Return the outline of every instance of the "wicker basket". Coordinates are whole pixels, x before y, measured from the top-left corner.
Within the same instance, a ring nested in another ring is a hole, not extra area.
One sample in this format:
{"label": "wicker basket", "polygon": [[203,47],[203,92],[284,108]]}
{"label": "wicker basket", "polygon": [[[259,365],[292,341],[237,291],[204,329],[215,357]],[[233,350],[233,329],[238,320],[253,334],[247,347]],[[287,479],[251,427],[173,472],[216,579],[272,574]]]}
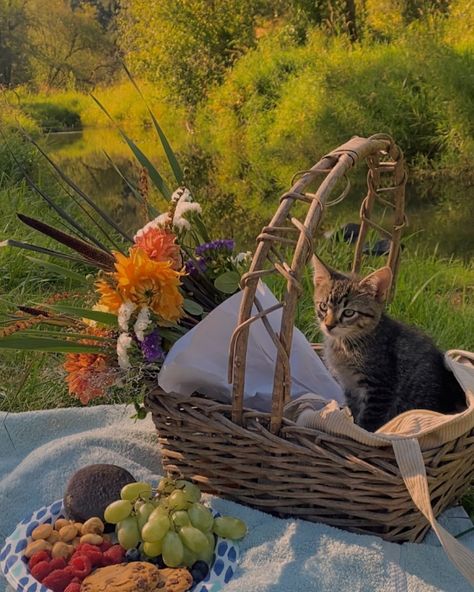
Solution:
{"label": "wicker basket", "polygon": [[[399,261],[401,231],[405,224],[404,199],[406,175],[402,153],[389,136],[378,134],[367,139],[355,137],[320,160],[311,170],[300,173],[291,190],[283,195],[276,214],[257,239],[257,247],[250,270],[241,280],[244,290],[238,326],[232,340],[230,374],[233,385],[233,404],[223,404],[196,394],[190,397],[155,389],[145,399],[158,431],[164,468],[170,475],[191,478],[200,483],[203,489],[280,516],[290,515],[335,526],[356,532],[375,534],[392,541],[420,541],[429,527],[428,521],[415,505],[400,472],[394,452],[390,445],[374,448],[322,430],[303,429],[282,416],[290,391],[289,354],[297,301],[302,289],[300,281],[304,267],[313,251],[313,244],[325,207],[345,197],[350,187],[349,180],[341,195],[329,201],[333,189],[360,160],[368,163],[368,191],[361,208],[361,228],[355,251],[353,271],[359,271],[367,230],[372,227],[392,241],[387,261],[395,276]],[[280,304],[282,311],[281,331],[278,335],[266,324],[278,351],[271,414],[243,408],[243,393],[249,324],[257,318],[266,318],[255,296],[258,279],[270,273],[279,273],[286,279],[286,290]],[[442,444],[423,451],[433,512],[437,515],[461,496],[472,480],[474,473],[474,426],[470,425],[465,433]],[[373,207],[378,202],[393,209],[393,227],[390,233],[372,220]],[[301,220],[290,213],[296,201],[300,203],[298,211],[305,210]],[[317,191],[307,192],[308,187],[320,181]],[[251,317],[254,304],[260,313]]]}

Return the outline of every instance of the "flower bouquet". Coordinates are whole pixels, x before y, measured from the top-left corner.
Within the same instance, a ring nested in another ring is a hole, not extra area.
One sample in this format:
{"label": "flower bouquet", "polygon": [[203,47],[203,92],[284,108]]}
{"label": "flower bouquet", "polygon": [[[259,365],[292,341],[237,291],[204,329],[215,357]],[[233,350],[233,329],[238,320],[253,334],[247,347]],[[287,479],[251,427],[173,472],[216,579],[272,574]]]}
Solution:
{"label": "flower bouquet", "polygon": [[75,253],[66,253],[11,239],[0,244],[24,249],[68,261],[74,265],[65,266],[43,259],[28,258],[40,265],[74,280],[82,286],[73,303],[61,301],[63,296],[70,300],[71,294],[56,295],[40,305],[21,306],[0,325],[0,348],[38,350],[65,354],[64,371],[70,394],[85,404],[108,393],[111,389],[132,386],[138,418],[146,413],[138,402],[139,387],[156,379],[169,349],[178,339],[239,288],[239,281],[249,259],[249,253],[234,254],[235,245],[232,239],[212,240],[203,221],[201,208],[185,185],[183,172],[160,126],[149,111],[179,189],[172,192],[160,174],[134,142],[119,128],[120,133],[142,166],[142,175],[152,180],[169,204],[167,211],[160,214],[148,203],[148,193],[127,181],[134,195],[149,212],[151,220],[132,237],[64,173],[34,140],[30,139],[74,197],[74,201],[87,213],[91,225],[84,225],[35,183],[24,170],[26,180],[60,217],[66,232],[37,219],[18,213],[19,219],[28,226],[54,239]]}

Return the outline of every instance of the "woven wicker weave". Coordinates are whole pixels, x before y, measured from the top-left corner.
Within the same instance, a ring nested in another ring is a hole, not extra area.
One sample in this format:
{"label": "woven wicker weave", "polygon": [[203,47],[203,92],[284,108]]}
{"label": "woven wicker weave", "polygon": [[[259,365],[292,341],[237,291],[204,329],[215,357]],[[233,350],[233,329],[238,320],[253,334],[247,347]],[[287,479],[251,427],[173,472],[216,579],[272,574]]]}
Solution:
{"label": "woven wicker weave", "polygon": [[[283,406],[289,399],[290,387],[289,354],[297,301],[302,289],[300,283],[303,270],[313,252],[313,244],[325,207],[343,198],[350,189],[349,181],[341,195],[329,202],[332,190],[360,160],[368,163],[368,191],[361,208],[361,229],[354,256],[353,271],[359,271],[367,231],[371,226],[392,240],[388,263],[395,277],[399,261],[401,231],[405,224],[404,199],[406,175],[402,153],[389,136],[380,134],[367,139],[356,137],[323,158],[308,171],[301,173],[291,189],[282,196],[276,214],[257,239],[257,247],[250,270],[241,280],[244,290],[239,319],[231,347],[230,379],[233,383],[233,404],[222,404],[196,394],[190,397],[155,389],[145,398],[158,431],[164,468],[170,475],[191,478],[200,483],[203,489],[281,516],[289,515],[322,522],[356,532],[376,534],[388,540],[417,542],[422,539],[429,525],[412,501],[401,476],[392,447],[373,448],[314,429],[303,429],[283,417]],[[435,515],[459,498],[469,485],[474,474],[474,429],[440,447],[423,452],[433,508]],[[262,318],[278,350],[271,413],[267,414],[242,407],[246,354],[249,325],[257,318]],[[277,334],[272,331],[255,296],[258,279],[270,273],[279,273],[286,279],[286,290],[280,304],[282,311],[281,331]],[[392,231],[388,232],[372,220],[373,208],[376,202],[394,210]],[[306,208],[305,216],[300,219],[290,213],[295,202],[301,202]],[[310,194],[308,187],[319,180],[319,188]],[[252,317],[251,311],[255,304],[259,313]]]}

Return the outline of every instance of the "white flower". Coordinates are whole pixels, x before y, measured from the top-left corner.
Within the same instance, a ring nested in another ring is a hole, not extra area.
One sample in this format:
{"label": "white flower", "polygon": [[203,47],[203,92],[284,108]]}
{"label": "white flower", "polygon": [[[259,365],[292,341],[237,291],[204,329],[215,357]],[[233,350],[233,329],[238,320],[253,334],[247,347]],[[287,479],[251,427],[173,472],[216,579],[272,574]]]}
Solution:
{"label": "white flower", "polygon": [[173,225],[177,227],[181,230],[185,229],[188,230],[190,229],[189,221],[184,217],[191,213],[195,213],[200,214],[202,211],[201,207],[199,203],[195,202],[184,201],[180,200],[177,205],[175,211],[173,221]]}
{"label": "white flower", "polygon": [[158,218],[156,219],[151,221],[146,224],[145,226],[138,230],[133,239],[135,241],[134,242],[151,228],[155,227],[157,226],[156,221]]}
{"label": "white flower", "polygon": [[132,342],[132,337],[127,333],[121,333],[117,340],[117,354],[119,367],[123,370],[127,370],[131,368],[131,366],[127,351],[130,347]]}
{"label": "white flower", "polygon": [[189,202],[192,201],[192,198],[190,190],[185,187],[179,187],[179,188],[175,190],[171,197],[171,202],[174,203],[181,201],[185,201]]}
{"label": "white flower", "polygon": [[118,322],[119,326],[122,331],[127,332],[128,330],[128,326],[129,320],[132,314],[136,308],[136,305],[130,301],[125,301],[120,307],[118,311]]}
{"label": "white flower", "polygon": [[246,263],[252,258],[252,254],[251,250],[246,252],[242,252],[237,254],[236,256],[231,259],[234,264],[238,265],[239,264]]}
{"label": "white flower", "polygon": [[144,332],[147,328],[151,321],[148,307],[143,307],[139,312],[136,321],[134,325],[134,331],[138,341],[142,342],[144,339]]}

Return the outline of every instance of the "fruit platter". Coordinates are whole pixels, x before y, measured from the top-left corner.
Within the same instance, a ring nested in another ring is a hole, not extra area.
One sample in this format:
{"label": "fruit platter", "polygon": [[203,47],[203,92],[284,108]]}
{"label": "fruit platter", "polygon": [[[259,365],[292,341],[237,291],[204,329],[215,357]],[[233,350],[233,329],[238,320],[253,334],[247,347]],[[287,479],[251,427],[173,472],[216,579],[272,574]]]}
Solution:
{"label": "fruit platter", "polygon": [[92,465],[74,474],[67,486],[64,498],[34,512],[22,521],[7,539],[0,553],[1,571],[13,589],[19,592],[170,592],[217,592],[233,577],[239,557],[238,541],[246,535],[246,526],[241,520],[228,516],[221,516],[203,503],[199,487],[190,481],[163,478],[156,484],[135,480],[126,470],[111,465]]}

